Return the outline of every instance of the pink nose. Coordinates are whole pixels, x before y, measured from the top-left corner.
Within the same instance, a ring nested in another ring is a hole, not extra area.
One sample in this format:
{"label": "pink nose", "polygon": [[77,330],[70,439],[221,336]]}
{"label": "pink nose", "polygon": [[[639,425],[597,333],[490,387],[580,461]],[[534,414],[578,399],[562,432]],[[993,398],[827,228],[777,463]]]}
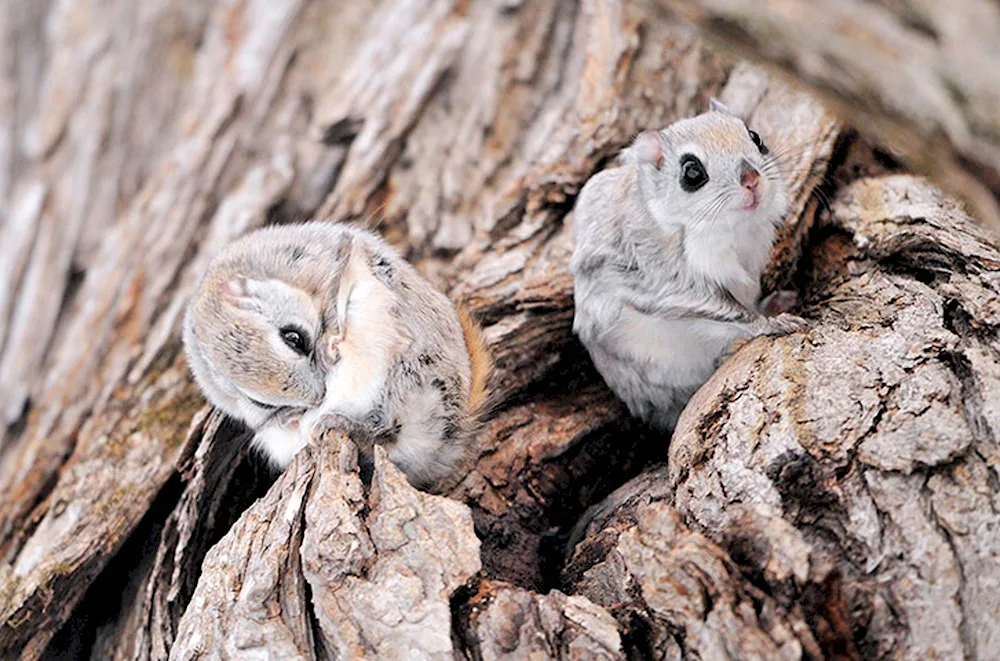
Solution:
{"label": "pink nose", "polygon": [[741,173],[740,182],[743,187],[751,191],[755,191],[759,188],[761,175],[755,168],[745,168]]}

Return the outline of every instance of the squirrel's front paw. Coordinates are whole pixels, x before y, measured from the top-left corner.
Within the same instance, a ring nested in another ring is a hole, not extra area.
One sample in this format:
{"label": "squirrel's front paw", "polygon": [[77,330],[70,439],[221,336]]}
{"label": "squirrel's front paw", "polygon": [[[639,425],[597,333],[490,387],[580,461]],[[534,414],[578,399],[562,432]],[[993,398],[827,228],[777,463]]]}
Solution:
{"label": "squirrel's front paw", "polygon": [[766,335],[782,335],[805,330],[810,326],[804,318],[788,313],[782,313],[772,317],[768,317],[765,322],[763,330],[761,334]]}
{"label": "squirrel's front paw", "polygon": [[353,439],[364,433],[365,427],[361,423],[342,414],[334,412],[325,412],[320,415],[311,422],[310,428],[311,432],[314,436],[329,431],[337,431],[345,433]]}

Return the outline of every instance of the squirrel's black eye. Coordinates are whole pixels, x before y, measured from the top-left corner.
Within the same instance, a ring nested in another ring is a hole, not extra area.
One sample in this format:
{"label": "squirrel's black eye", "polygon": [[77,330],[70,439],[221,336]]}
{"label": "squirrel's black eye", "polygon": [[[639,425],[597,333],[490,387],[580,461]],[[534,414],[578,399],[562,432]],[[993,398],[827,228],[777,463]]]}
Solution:
{"label": "squirrel's black eye", "polygon": [[680,182],[682,189],[689,193],[697,190],[704,186],[708,181],[709,177],[701,161],[695,155],[687,154],[681,157],[680,166]]}
{"label": "squirrel's black eye", "polygon": [[750,137],[762,155],[768,155],[769,150],[758,133],[752,129],[748,129]]}
{"label": "squirrel's black eye", "polygon": [[280,335],[285,344],[298,353],[304,356],[308,356],[311,351],[311,345],[309,335],[301,328],[294,326],[287,326],[280,329]]}

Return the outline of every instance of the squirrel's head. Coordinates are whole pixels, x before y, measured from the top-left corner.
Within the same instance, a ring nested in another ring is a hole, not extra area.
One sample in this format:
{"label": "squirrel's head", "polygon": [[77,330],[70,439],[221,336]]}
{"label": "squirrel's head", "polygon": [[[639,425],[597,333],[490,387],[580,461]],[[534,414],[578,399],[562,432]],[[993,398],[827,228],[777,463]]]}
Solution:
{"label": "squirrel's head", "polygon": [[639,186],[645,206],[658,223],[679,224],[706,231],[716,228],[738,229],[744,227],[750,230],[780,223],[787,210],[787,194],[784,182],[766,144],[758,134],[713,98],[710,111],[692,118],[680,120],[659,131],[647,131],[639,134],[623,155],[626,161],[637,165]]}
{"label": "squirrel's head", "polygon": [[232,272],[231,267],[217,266],[210,269],[191,302],[185,322],[184,337],[191,368],[212,403],[253,427],[258,427],[281,407],[305,408],[318,405],[325,395],[325,373],[315,355],[316,339],[322,331],[322,305],[316,295],[274,278],[255,278]]}

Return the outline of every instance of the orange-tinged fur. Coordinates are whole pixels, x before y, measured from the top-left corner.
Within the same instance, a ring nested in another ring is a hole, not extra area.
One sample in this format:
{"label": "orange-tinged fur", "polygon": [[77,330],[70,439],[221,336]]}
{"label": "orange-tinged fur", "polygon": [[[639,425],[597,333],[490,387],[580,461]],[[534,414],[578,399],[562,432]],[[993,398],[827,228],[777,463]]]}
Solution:
{"label": "orange-tinged fur", "polygon": [[493,360],[478,324],[467,311],[456,305],[456,309],[470,359],[471,371],[471,380],[468,407],[469,415],[476,416],[484,411],[487,406],[489,398],[488,384],[494,368]]}
{"label": "orange-tinged fur", "polygon": [[706,127],[698,136],[698,143],[712,152],[738,152],[745,146],[744,142],[745,138],[741,133],[732,130],[731,126],[723,125]]}

